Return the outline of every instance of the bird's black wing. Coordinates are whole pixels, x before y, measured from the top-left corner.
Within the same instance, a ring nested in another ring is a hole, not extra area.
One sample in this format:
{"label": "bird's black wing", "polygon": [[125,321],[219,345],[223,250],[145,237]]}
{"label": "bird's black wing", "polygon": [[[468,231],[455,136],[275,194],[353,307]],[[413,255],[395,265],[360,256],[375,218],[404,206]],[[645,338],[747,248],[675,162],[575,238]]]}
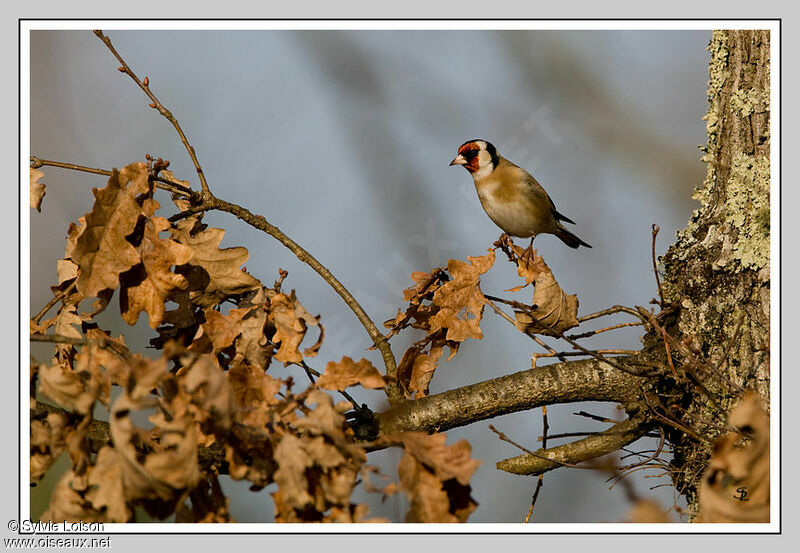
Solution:
{"label": "bird's black wing", "polygon": [[[542,196],[546,197],[551,207],[551,211],[556,221],[562,221],[575,224],[572,220],[557,211],[554,203],[547,193],[534,177],[522,169],[521,168],[517,168],[522,174],[523,179],[529,188],[529,191],[533,194],[540,197]],[[511,164],[503,158],[502,157],[502,161]]]}

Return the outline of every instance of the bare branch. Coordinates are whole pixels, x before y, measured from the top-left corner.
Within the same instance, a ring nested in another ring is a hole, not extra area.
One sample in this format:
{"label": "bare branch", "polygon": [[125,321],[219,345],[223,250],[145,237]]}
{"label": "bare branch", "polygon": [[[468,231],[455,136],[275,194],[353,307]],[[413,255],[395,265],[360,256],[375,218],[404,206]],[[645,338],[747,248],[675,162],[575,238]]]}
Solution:
{"label": "bare branch", "polygon": [[581,339],[609,331],[614,330],[621,328],[635,326],[640,326],[644,323],[640,322],[627,322],[610,326],[595,330],[585,332],[585,333],[571,335],[567,336],[569,338],[573,340]]}
{"label": "bare branch", "polygon": [[[578,463],[604,456],[618,450],[645,435],[649,431],[643,417],[637,416],[618,423],[604,432],[589,436],[581,440],[548,449],[542,449],[498,462],[496,465],[498,469],[515,474],[526,475],[538,475],[561,466],[573,466]],[[582,466],[578,468],[596,468]]]}
{"label": "bare branch", "polygon": [[[488,428],[493,432],[498,435],[499,439],[513,445],[527,454],[527,455],[538,458],[545,461],[550,460],[541,453],[537,453],[530,450],[510,438],[505,434],[490,424]],[[587,467],[555,460],[553,462],[560,466],[571,468],[586,469],[592,469],[595,467]],[[547,452],[546,448],[542,448],[541,452]]]}
{"label": "bare branch", "polygon": [[[30,166],[33,168],[39,168],[45,166],[49,166],[107,176],[111,176],[113,171],[98,168],[94,168],[70,163],[61,162],[50,160],[44,160],[34,156],[30,156]],[[185,197],[190,197],[194,194],[192,190],[186,187],[181,183],[161,177],[157,177],[152,179],[157,187],[174,194]]]}
{"label": "bare branch", "polygon": [[620,305],[616,305],[609,308],[577,318],[580,324],[581,323],[597,318],[618,313],[626,313],[636,317],[642,319],[641,315],[635,310],[631,308]]}
{"label": "bare branch", "polygon": [[[565,362],[566,360],[565,356],[559,353],[535,335],[529,335],[534,341],[542,347],[548,350],[548,354],[534,354],[532,358],[532,366],[535,366],[536,360],[540,357],[557,357],[560,361]],[[486,301],[495,312],[511,324],[516,328],[516,321],[507,314],[494,303],[492,296],[486,296],[485,294]]]}
{"label": "bare branch", "polygon": [[[409,431],[443,431],[501,415],[553,404],[583,401],[608,401],[622,403],[626,408],[636,406],[641,392],[640,383],[642,378],[616,369],[595,359],[587,359],[539,367],[433,395],[397,405],[378,415],[381,434]],[[619,363],[625,364],[629,357],[615,359]]]}
{"label": "bare branch", "polygon": [[67,336],[52,334],[54,335],[40,334],[31,334],[29,338],[31,342],[39,342],[56,343],[76,345],[88,345],[90,341],[84,338],[76,338]]}

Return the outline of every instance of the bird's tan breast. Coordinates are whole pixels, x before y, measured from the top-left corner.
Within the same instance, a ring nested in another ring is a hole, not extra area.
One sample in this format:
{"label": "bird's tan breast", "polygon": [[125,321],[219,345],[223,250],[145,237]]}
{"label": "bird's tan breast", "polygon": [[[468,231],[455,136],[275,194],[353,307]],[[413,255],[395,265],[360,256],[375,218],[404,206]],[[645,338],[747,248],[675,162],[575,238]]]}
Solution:
{"label": "bird's tan breast", "polygon": [[475,183],[479,198],[486,213],[502,230],[511,235],[521,237],[529,237],[535,234],[551,232],[555,231],[555,222],[553,218],[549,201],[546,194],[539,186],[531,187],[526,180],[533,178],[516,166],[499,168],[489,176]]}

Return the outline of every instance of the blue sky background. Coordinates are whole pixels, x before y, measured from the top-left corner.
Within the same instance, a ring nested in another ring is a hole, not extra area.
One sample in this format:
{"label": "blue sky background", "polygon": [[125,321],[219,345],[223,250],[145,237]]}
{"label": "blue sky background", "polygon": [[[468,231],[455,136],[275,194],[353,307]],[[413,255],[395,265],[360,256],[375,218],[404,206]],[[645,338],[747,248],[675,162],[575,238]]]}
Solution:
{"label": "blue sky background", "polygon": [[[595,247],[573,251],[545,234],[534,242],[564,289],[579,296],[581,315],[619,303],[645,305],[657,294],[650,261],[650,224],[661,225],[658,253],[663,252],[697,205],[689,196],[706,174],[697,147],[704,142],[709,31],[108,31],[117,49],[179,120],[196,150],[215,195],[260,213],[309,250],[353,292],[377,323],[394,316],[411,271],[446,265],[448,259],[483,254],[501,232],[481,210],[470,177],[460,168],[447,167],[458,145],[470,138],[490,139],[504,156],[529,170],[548,191],[561,212],[576,221],[574,232]],[[171,160],[176,176],[196,182],[194,170],[170,124],[149,107],[143,93],[116,68],[116,61],[91,31],[35,31],[31,38],[31,155],[103,168],[120,167],[150,154]],[[270,283],[281,266],[291,273],[287,282],[310,312],[321,314],[329,336],[313,366],[321,371],[329,360],[366,357],[381,366],[360,325],[338,296],[279,243],[224,214],[209,214],[205,222],[228,229],[223,246],[245,245],[251,253],[247,271]],[[104,186],[103,178],[44,167],[47,190],[42,214],[31,213],[31,311],[36,312],[48,301],[68,224],[91,209],[91,188]],[[520,522],[527,510],[536,480],[497,472],[494,462],[519,453],[495,437],[483,422],[448,432],[448,443],[465,437],[482,463],[471,483],[479,505],[471,522]],[[630,508],[623,491],[592,471],[561,469],[547,474],[536,506],[535,522],[615,522]],[[535,344],[487,310],[482,342],[467,341],[453,360],[440,366],[430,388],[434,393],[528,368]],[[262,522],[271,516],[270,490],[249,493],[248,484],[226,481],[233,517],[242,522]],[[604,426],[571,414],[581,409],[618,419],[621,415],[613,405],[583,404],[550,407],[550,433],[600,430]],[[498,418],[491,422],[514,439],[534,447],[542,426],[539,410]],[[517,284],[515,270],[501,260],[483,280],[483,290],[497,295]],[[639,494],[653,494],[667,509],[674,496],[668,485],[649,493],[648,487],[669,482],[640,471],[631,480]],[[135,346],[146,344],[151,332],[144,321],[131,330],[108,315],[104,322]],[[598,347],[638,348],[638,330],[603,335],[591,344]],[[401,501],[358,498],[371,504],[373,514],[401,520],[406,507]],[[370,461],[392,476],[399,455],[392,451],[370,454]],[[356,397],[378,411],[386,406],[381,392],[366,392]],[[392,342],[397,358],[419,336],[410,333]],[[303,373],[272,366],[277,375]],[[32,348],[32,354],[46,360],[47,350]],[[160,196],[161,205],[170,209],[168,195]],[[46,484],[33,492],[37,497],[47,493]]]}

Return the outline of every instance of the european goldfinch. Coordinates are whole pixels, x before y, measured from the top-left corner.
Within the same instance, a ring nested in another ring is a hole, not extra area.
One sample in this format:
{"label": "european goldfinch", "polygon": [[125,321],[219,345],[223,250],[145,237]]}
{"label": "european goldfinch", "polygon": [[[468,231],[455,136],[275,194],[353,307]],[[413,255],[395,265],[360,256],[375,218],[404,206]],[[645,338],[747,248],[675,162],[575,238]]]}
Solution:
{"label": "european goldfinch", "polygon": [[530,237],[532,242],[536,235],[546,233],[554,234],[572,249],[581,246],[592,247],[563,226],[562,221],[574,224],[572,220],[557,211],[553,202],[537,180],[526,171],[499,155],[494,145],[484,140],[476,139],[465,142],[458,149],[458,154],[449,165],[462,165],[472,176],[482,207],[495,224],[507,234],[522,238]]}

